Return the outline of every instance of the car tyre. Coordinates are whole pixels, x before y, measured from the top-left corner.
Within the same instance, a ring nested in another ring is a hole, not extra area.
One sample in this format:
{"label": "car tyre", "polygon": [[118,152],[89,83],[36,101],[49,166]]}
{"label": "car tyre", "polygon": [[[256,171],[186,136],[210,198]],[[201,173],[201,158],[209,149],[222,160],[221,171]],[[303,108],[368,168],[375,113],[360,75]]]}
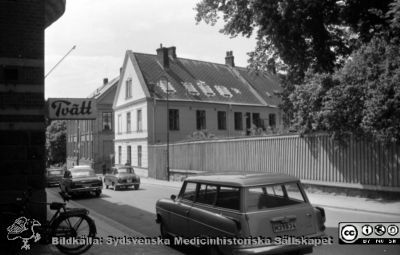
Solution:
{"label": "car tyre", "polygon": [[138,190],[140,186],[139,184],[135,184],[134,187],[135,190]]}
{"label": "car tyre", "polygon": [[96,197],[100,197],[101,193],[101,191],[96,191],[95,194]]}
{"label": "car tyre", "polygon": [[207,254],[210,255],[220,255],[222,254],[219,249],[218,246],[214,245],[207,247]]}
{"label": "car tyre", "polygon": [[174,245],[173,239],[171,235],[168,234],[166,230],[165,225],[162,220],[160,223],[160,230],[161,238],[166,239],[168,239],[169,240],[171,245]]}

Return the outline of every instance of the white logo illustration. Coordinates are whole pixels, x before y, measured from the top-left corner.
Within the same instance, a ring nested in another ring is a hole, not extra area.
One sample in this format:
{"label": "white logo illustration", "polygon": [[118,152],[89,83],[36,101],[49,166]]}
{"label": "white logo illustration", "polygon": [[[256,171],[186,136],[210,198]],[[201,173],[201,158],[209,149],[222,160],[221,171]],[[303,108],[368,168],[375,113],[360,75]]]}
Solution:
{"label": "white logo illustration", "polygon": [[19,217],[19,218],[15,220],[13,224],[7,228],[8,233],[7,235],[7,239],[10,240],[15,240],[19,238],[23,241],[23,246],[22,244],[21,250],[23,249],[28,250],[30,249],[30,245],[28,243],[29,240],[32,239],[36,242],[40,240],[41,237],[40,234],[35,232],[34,227],[36,226],[40,226],[41,224],[36,220],[32,219],[28,219],[25,217]]}
{"label": "white logo illustration", "polygon": [[340,234],[341,234],[341,238],[343,241],[348,243],[351,242],[355,241],[357,237],[358,233],[357,229],[355,226],[351,225],[344,225],[346,226],[342,227]]}

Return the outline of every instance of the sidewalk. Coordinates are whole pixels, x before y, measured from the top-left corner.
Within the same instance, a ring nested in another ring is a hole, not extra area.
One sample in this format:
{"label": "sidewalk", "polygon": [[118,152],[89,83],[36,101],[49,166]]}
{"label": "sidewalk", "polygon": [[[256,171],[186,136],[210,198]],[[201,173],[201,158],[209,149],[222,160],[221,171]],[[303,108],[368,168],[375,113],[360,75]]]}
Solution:
{"label": "sidewalk", "polygon": [[[324,193],[316,191],[315,190],[311,191],[306,190],[307,195],[311,203],[316,206],[326,207],[349,210],[357,211],[361,211],[391,215],[398,215],[400,218],[400,196],[398,200],[393,200],[375,199],[359,197],[339,195],[332,193]],[[167,181],[159,180],[148,178],[142,178],[140,182],[144,183],[156,185],[162,185],[172,187],[179,189],[182,185],[182,182],[174,181]]]}

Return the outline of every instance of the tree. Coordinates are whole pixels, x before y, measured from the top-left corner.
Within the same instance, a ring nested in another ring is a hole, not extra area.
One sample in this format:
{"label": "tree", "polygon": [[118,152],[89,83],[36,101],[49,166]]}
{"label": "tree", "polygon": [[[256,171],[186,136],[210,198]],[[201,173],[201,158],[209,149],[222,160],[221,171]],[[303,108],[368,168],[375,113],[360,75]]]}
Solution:
{"label": "tree", "polygon": [[344,0],[340,1],[296,0],[272,0],[268,1],[258,0],[203,0],[196,7],[197,13],[196,20],[214,24],[222,12],[225,25],[221,32],[234,36],[240,35],[249,36],[257,29],[257,45],[254,52],[250,52],[250,68],[265,70],[271,69],[271,58],[278,69],[285,71],[281,78],[281,83],[283,87],[281,108],[285,111],[285,121],[302,133],[325,131],[337,138],[342,138],[347,135],[366,136],[385,142],[400,142],[400,58],[400,0]]}
{"label": "tree", "polygon": [[358,42],[367,42],[378,32],[390,29],[384,15],[389,9],[390,0],[323,0],[227,0],[203,0],[195,6],[197,23],[203,21],[214,26],[221,14],[225,23],[221,32],[234,37],[240,35],[249,37],[256,31],[257,44],[254,51],[249,54],[250,67],[259,70],[268,70],[269,59],[273,58],[279,70],[283,70],[289,73],[290,80],[296,83],[301,82],[306,71],[310,68],[319,73],[324,72],[332,73],[337,67],[342,66],[349,55],[359,46]]}
{"label": "tree", "polygon": [[297,86],[290,96],[294,104],[294,116],[293,123],[301,132],[306,133],[318,131],[327,131],[337,138],[342,138],[348,134],[371,137],[378,141],[389,142],[400,142],[400,44],[395,40],[382,37],[376,37],[352,54],[350,59],[343,68],[332,74],[316,74],[311,72],[307,74],[303,85]]}
{"label": "tree", "polygon": [[49,165],[61,163],[62,164],[66,162],[66,121],[52,121],[46,130],[46,144],[47,160]]}

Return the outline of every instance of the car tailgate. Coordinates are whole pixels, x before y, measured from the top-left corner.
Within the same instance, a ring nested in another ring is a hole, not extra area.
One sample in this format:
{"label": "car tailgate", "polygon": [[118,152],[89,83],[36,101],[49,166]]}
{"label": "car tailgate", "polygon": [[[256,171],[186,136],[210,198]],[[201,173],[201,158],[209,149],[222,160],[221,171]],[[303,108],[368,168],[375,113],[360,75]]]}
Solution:
{"label": "car tailgate", "polygon": [[311,205],[307,203],[302,203],[304,204],[293,205],[255,211],[246,213],[251,237],[252,236],[260,236],[273,238],[277,236],[303,236],[313,234],[317,232],[316,219],[315,213]]}

